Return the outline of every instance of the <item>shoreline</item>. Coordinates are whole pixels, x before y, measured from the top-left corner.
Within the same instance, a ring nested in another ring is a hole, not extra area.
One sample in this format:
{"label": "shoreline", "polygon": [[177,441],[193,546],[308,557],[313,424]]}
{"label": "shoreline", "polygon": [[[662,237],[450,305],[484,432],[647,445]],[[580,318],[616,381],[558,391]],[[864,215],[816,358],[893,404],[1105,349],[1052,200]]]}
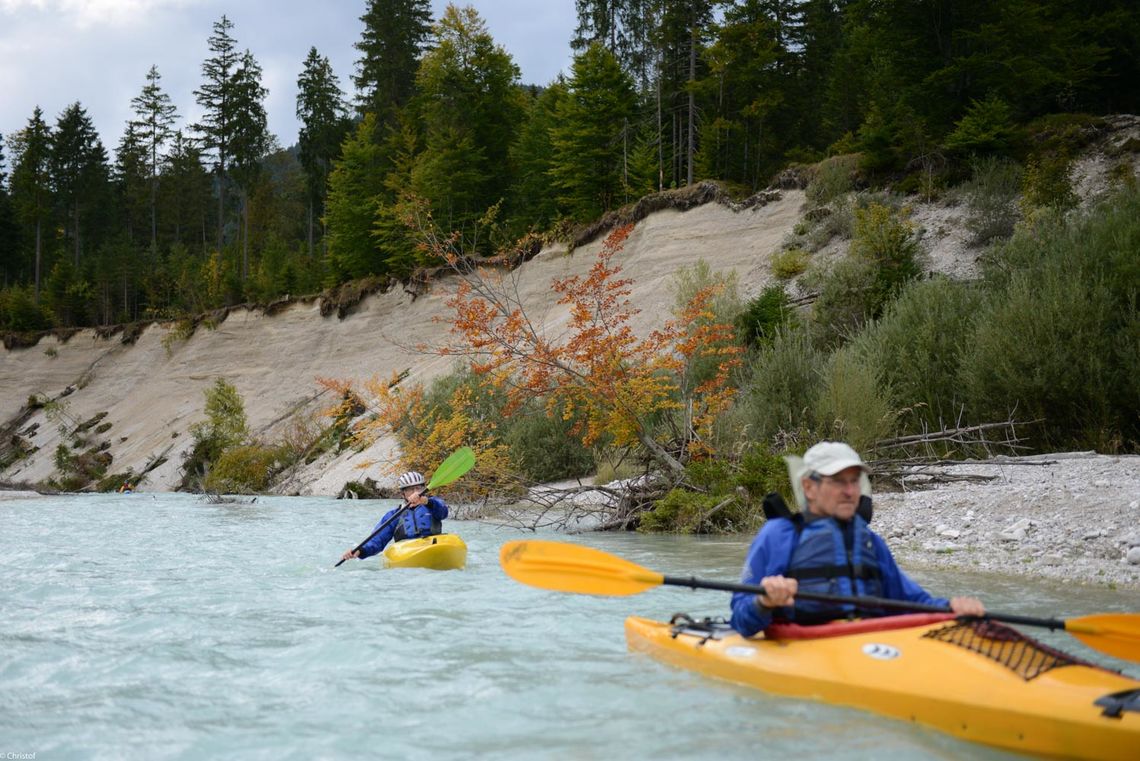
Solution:
{"label": "shoreline", "polygon": [[885,539],[902,566],[960,569],[1140,591],[1140,456],[1112,456],[1080,451],[926,467],[922,470],[961,477],[967,475],[993,477],[987,482],[948,482],[922,488],[875,494],[872,527]]}

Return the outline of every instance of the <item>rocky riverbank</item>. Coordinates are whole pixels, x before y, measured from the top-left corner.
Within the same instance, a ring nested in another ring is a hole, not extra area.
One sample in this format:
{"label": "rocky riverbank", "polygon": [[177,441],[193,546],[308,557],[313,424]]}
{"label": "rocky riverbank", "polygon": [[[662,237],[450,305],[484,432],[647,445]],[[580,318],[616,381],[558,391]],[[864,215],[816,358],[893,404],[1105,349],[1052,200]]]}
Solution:
{"label": "rocky riverbank", "polygon": [[1064,453],[1021,458],[1005,458],[922,469],[955,478],[978,477],[987,481],[959,480],[930,485],[930,476],[913,475],[903,492],[876,493],[873,526],[887,541],[903,566],[952,567],[1005,574],[1042,577],[1085,584],[1103,585],[1136,592],[1140,608],[1140,456],[1100,456],[1092,453]]}

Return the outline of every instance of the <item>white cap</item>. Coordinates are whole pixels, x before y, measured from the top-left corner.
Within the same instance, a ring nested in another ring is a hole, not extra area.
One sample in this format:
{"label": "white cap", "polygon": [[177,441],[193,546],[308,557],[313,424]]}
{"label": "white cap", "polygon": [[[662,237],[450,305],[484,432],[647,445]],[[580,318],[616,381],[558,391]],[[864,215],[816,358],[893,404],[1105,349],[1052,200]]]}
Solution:
{"label": "white cap", "polygon": [[850,467],[858,467],[865,473],[870,473],[869,468],[854,449],[845,443],[825,441],[816,444],[807,450],[803,458],[804,476],[816,473],[825,476],[832,476]]}

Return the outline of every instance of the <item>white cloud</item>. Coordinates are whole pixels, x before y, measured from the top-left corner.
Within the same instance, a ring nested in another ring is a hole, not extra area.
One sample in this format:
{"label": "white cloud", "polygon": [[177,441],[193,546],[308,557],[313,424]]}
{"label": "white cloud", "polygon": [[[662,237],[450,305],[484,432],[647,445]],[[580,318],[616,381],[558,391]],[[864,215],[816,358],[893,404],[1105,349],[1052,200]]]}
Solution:
{"label": "white cloud", "polygon": [[0,12],[7,14],[34,12],[56,14],[58,20],[68,21],[76,28],[84,29],[94,26],[107,25],[120,26],[137,24],[149,13],[169,7],[182,7],[197,4],[198,0],[0,0]]}

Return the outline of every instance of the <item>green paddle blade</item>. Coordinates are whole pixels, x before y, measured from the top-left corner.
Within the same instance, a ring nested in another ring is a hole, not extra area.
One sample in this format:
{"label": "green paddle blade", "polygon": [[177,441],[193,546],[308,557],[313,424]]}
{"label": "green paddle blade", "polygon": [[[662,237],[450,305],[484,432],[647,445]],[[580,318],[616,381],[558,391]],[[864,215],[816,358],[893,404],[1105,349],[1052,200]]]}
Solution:
{"label": "green paddle blade", "polygon": [[450,484],[457,480],[470,470],[475,465],[475,456],[470,447],[461,447],[446,459],[436,470],[427,485],[427,489],[432,489]]}
{"label": "green paddle blade", "polygon": [[580,594],[624,596],[640,593],[663,583],[663,576],[626,560],[586,546],[544,540],[521,540],[504,543],[500,553],[500,563],[505,572],[516,581],[540,588]]}

